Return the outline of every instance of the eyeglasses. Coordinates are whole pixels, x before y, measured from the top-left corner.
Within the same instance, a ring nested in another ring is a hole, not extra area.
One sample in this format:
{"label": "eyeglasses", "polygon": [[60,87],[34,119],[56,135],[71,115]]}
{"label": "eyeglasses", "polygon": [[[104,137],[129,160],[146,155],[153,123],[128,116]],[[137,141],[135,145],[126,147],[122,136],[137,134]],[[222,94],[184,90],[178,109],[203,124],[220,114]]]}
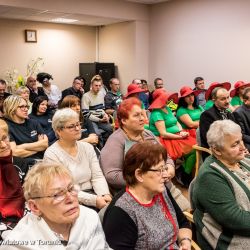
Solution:
{"label": "eyeglasses", "polygon": [[77,122],[77,123],[69,125],[70,126],[65,126],[61,128],[68,129],[71,131],[75,130],[76,128],[81,129],[82,122],[81,124],[81,122]]}
{"label": "eyeglasses", "polygon": [[21,109],[21,110],[28,109],[31,107],[28,105],[21,105],[17,107]]}
{"label": "eyeglasses", "polygon": [[159,175],[163,175],[164,170],[166,173],[168,171],[168,167],[164,166],[164,167],[157,169],[148,169],[148,171],[155,172]]}
{"label": "eyeglasses", "polygon": [[73,196],[77,196],[79,191],[80,191],[80,189],[79,185],[71,185],[65,189],[60,191],[57,193],[53,195],[43,196],[33,197],[30,199],[34,199],[49,198],[53,198],[55,202],[56,201],[59,202],[63,201],[66,197],[66,195],[68,192]]}

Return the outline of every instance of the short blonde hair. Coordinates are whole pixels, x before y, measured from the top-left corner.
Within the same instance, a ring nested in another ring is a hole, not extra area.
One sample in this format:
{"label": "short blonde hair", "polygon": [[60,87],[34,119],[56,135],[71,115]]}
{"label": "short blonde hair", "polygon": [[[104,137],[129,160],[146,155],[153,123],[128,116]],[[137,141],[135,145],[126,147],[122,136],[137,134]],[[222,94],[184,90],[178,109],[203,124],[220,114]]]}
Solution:
{"label": "short blonde hair", "polygon": [[46,189],[51,182],[53,182],[54,178],[57,177],[68,177],[73,183],[73,178],[69,170],[63,165],[59,163],[45,161],[41,161],[41,162],[36,163],[28,172],[23,185],[24,195],[26,201],[33,198],[34,197],[39,197],[47,194],[45,194],[47,190]]}
{"label": "short blonde hair", "polygon": [[30,90],[25,86],[20,86],[16,91],[16,95],[20,95],[19,96],[24,93],[29,93],[30,95]]}
{"label": "short blonde hair", "polygon": [[8,130],[9,131],[7,123],[2,119],[0,119],[0,129],[1,129],[7,134],[8,134]]}
{"label": "short blonde hair", "polygon": [[26,100],[21,97],[17,95],[10,95],[4,100],[3,107],[4,117],[10,120],[13,120],[15,112],[22,101],[25,101],[27,106],[27,104],[28,104]]}

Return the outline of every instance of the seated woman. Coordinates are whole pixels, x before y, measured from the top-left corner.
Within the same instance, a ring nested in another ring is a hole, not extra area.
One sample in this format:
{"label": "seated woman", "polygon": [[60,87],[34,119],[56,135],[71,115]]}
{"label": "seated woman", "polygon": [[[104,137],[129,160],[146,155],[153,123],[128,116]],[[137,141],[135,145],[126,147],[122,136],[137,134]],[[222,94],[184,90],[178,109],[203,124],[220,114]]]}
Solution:
{"label": "seated woman", "polygon": [[21,158],[30,157],[36,159],[42,159],[45,150],[48,146],[48,137],[45,135],[43,130],[38,122],[34,120],[28,118],[28,111],[29,107],[27,103],[24,99],[16,95],[12,95],[5,99],[3,106],[4,110],[4,116],[9,127],[10,143],[14,156],[23,157]]}
{"label": "seated woman", "polygon": [[213,154],[208,157],[201,167],[195,181],[191,198],[195,206],[194,215],[194,219],[196,226],[198,243],[202,249],[210,250],[211,249],[248,249],[250,244],[250,208],[249,204],[250,196],[250,160],[245,157],[245,148],[242,139],[241,129],[239,125],[230,120],[220,120],[214,122],[210,127],[207,134],[207,141]]}
{"label": "seated woman", "polygon": [[212,99],[212,94],[211,96],[213,89],[214,89],[218,87],[220,87],[224,88],[228,91],[229,91],[231,87],[231,83],[227,82],[222,83],[214,82],[212,83],[211,83],[205,94],[206,103],[205,106],[205,110],[206,110],[210,109],[213,105],[214,103]]}
{"label": "seated woman", "polygon": [[14,166],[13,162],[8,133],[8,127],[5,121],[0,118],[0,242],[5,237],[6,233],[14,227],[23,215],[24,211],[24,201],[23,192],[17,170]]}
{"label": "seated woman", "polygon": [[196,130],[199,126],[199,122],[201,113],[204,111],[202,107],[197,105],[196,96],[202,91],[197,90],[195,91],[190,88],[191,87],[185,86],[180,89],[180,95],[176,116],[178,121],[181,125],[183,129],[186,129],[189,133],[191,135],[195,137],[196,137]]}
{"label": "seated woman", "polygon": [[[133,84],[129,84],[127,88],[127,93],[124,97],[125,99],[133,97],[138,98],[140,101],[139,95],[140,93],[144,93],[147,91],[143,89],[141,89],[137,84],[131,83]],[[144,119],[144,123],[147,124],[148,124],[148,118],[146,113],[145,106],[143,102],[141,102],[141,106],[142,112]]]}
{"label": "seated woman", "polygon": [[111,197],[105,177],[104,177],[94,150],[93,146],[88,143],[79,141],[81,134],[81,125],[79,121],[79,116],[76,112],[69,108],[66,108],[56,111],[52,120],[52,126],[58,138],[58,140],[45,151],[44,159],[54,162],[58,162],[64,164],[71,172],[74,178],[74,180],[80,187],[80,191],[78,195],[79,200],[82,204],[99,209],[103,208],[111,201]]}
{"label": "seated woman", "polygon": [[37,80],[41,85],[42,83],[42,87],[43,88],[39,87],[39,91],[42,92],[47,95],[49,101],[48,102],[49,109],[53,110],[57,109],[59,100],[61,99],[61,92],[58,87],[54,84],[53,84],[49,81],[54,79],[53,78],[50,74],[43,72],[37,74]]}
{"label": "seated woman", "polygon": [[164,183],[167,177],[167,168],[166,163],[167,157],[167,153],[163,146],[157,143],[150,141],[136,143],[130,148],[125,157],[123,169],[123,175],[126,182],[126,187],[114,197],[112,202],[108,207],[104,215],[103,226],[107,241],[111,248],[116,249],[180,249],[191,250],[191,242],[192,234],[190,229],[190,225],[168,190],[165,187]]}
{"label": "seated woman", "polygon": [[[120,104],[118,110],[117,115],[120,127],[110,136],[101,152],[100,157],[100,161],[103,172],[110,186],[114,192],[120,191],[126,184],[122,174],[123,168],[123,161],[126,153],[131,146],[136,143],[149,140],[154,142],[159,143],[156,137],[149,131],[144,129],[144,117],[142,113],[141,104],[140,99],[133,97],[125,100]],[[174,176],[174,164],[170,157],[167,160],[168,171],[166,180],[169,188],[174,197],[183,210],[190,208],[190,205],[186,198],[181,194],[180,190],[175,187],[170,181]]]}
{"label": "seated woman", "polygon": [[32,104],[29,99],[30,93],[30,89],[29,91],[28,87],[24,86],[20,86],[16,91],[15,93],[19,96],[26,100],[29,106],[28,114],[30,114],[32,110]]}
{"label": "seated woman", "polygon": [[182,167],[185,169],[178,168],[177,177],[178,182],[184,186],[188,186],[191,180],[191,173],[196,161],[195,151],[191,148],[196,142],[196,138],[189,135],[189,132],[183,131],[182,127],[177,120],[170,109],[166,104],[169,99],[173,99],[176,104],[177,94],[178,93],[170,94],[161,89],[156,89],[153,94],[153,101],[149,108],[152,112],[150,118],[149,128],[155,135],[160,137],[160,142],[162,143],[173,160],[183,157],[185,160]]}
{"label": "seated woman", "polygon": [[[88,208],[79,205],[77,197],[79,188],[74,182],[69,170],[60,164],[53,163],[49,164],[42,162],[34,166],[29,172],[25,180],[24,187],[24,195],[31,212],[22,218],[14,229],[7,237],[0,247],[0,249],[9,250],[19,249],[28,250],[51,249],[59,250],[64,249],[109,249],[105,239],[101,224],[97,213]],[[12,244],[19,241],[21,244]]]}
{"label": "seated woman", "polygon": [[50,145],[57,140],[54,132],[52,128],[52,120],[53,114],[48,108],[48,97],[46,96],[37,96],[39,97],[35,98],[33,103],[32,110],[31,114],[28,116],[32,119],[38,121],[48,138],[49,142]]}
{"label": "seated woman", "polygon": [[80,99],[76,96],[72,95],[68,95],[64,97],[59,106],[60,109],[65,108],[70,108],[75,111],[79,115],[79,119],[82,124],[82,134],[81,138],[83,142],[84,141],[95,145],[98,144],[98,137],[95,133],[92,123],[89,119],[85,118],[84,120],[83,115],[81,110],[81,106]]}
{"label": "seated woman", "polygon": [[234,85],[234,89],[230,91],[230,97],[232,98],[230,104],[234,107],[234,111],[235,110],[243,104],[243,93],[245,88],[250,87],[250,83],[246,83],[242,81],[237,81]]}

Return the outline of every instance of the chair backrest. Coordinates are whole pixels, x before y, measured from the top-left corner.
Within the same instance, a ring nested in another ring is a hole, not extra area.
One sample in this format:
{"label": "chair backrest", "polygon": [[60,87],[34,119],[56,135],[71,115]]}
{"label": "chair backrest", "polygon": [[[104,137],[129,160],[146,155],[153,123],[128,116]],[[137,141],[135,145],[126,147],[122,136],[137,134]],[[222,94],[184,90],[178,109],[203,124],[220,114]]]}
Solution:
{"label": "chair backrest", "polygon": [[197,145],[193,145],[192,147],[196,152],[196,160],[194,172],[194,174],[195,178],[198,174],[199,169],[202,163],[203,163],[202,156],[202,152],[205,152],[209,154],[212,154],[212,152],[208,149],[204,147],[202,147],[196,144]]}

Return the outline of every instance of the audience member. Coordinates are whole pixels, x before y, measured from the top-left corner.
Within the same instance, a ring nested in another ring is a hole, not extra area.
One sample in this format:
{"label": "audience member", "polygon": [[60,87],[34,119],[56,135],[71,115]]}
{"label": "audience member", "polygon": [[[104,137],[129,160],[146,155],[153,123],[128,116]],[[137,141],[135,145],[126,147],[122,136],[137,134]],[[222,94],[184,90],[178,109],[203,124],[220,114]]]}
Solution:
{"label": "audience member", "polygon": [[204,80],[202,77],[197,77],[194,80],[194,84],[195,86],[194,90],[200,90],[200,93],[196,96],[197,100],[195,101],[197,101],[197,105],[203,107],[201,108],[205,109],[206,100],[205,95],[206,92]]}
{"label": "audience member", "polygon": [[[148,102],[149,97],[145,92],[146,92],[148,91],[145,89],[144,88],[144,92],[143,92],[141,92],[138,94],[138,98],[140,99],[143,104],[145,109],[147,110],[149,106],[149,100]],[[143,89],[142,87],[143,85],[141,80],[139,79],[134,79],[132,82],[132,84],[137,84],[139,88]]]}
{"label": "audience member", "polygon": [[55,143],[56,138],[55,134],[52,128],[52,120],[53,114],[48,108],[48,97],[46,96],[38,96],[34,101],[33,103],[32,110],[31,114],[28,116],[32,119],[36,120],[41,126],[44,132],[47,136],[49,141],[49,145],[51,145],[54,141]]}
{"label": "audience member", "polygon": [[[155,90],[158,89],[164,88],[164,84],[162,79],[158,77],[156,79],[155,77],[154,84]],[[150,105],[153,101],[153,95],[154,91],[152,91],[149,95],[149,103]]]}
{"label": "audience member", "polygon": [[30,92],[29,99],[32,104],[34,100],[34,99],[39,96],[46,96],[46,94],[44,92],[43,88],[37,86],[37,82],[36,78],[32,77],[34,76],[29,76],[27,79],[26,83],[26,87],[28,88]]}
{"label": "audience member", "polygon": [[30,94],[30,90],[25,86],[21,86],[16,90],[15,94],[22,97],[22,98],[26,100],[29,106],[28,114],[30,114],[32,110],[32,104],[29,99]]}
{"label": "audience member", "polygon": [[[109,138],[103,149],[101,150],[100,161],[103,172],[109,185],[112,189],[114,193],[119,191],[124,188],[126,184],[122,174],[123,168],[123,160],[127,151],[130,147],[136,143],[144,141],[152,141],[156,143],[159,143],[156,137],[149,131],[144,129],[144,123],[143,121],[144,117],[142,114],[141,103],[139,99],[132,96],[131,98],[124,100],[119,107],[118,112],[118,120],[120,128],[115,131]],[[171,180],[174,176],[174,163],[169,156],[167,160],[168,171],[166,177],[167,185],[178,204],[184,211],[191,207],[189,203],[177,188],[172,184]],[[112,157],[110,157],[110,152],[112,152]]]}
{"label": "audience member", "polygon": [[74,178],[74,182],[80,186],[80,190],[78,197],[80,203],[94,208],[101,209],[107,205],[112,200],[109,191],[108,186],[101,169],[94,148],[89,143],[78,141],[81,137],[81,125],[79,121],[79,116],[76,112],[69,108],[57,110],[53,117],[52,126],[58,138],[58,140],[45,151],[44,159],[54,162],[58,162],[64,164],[71,172]]}
{"label": "audience member", "polygon": [[61,96],[62,100],[65,96],[72,95],[73,95],[77,97],[81,100],[84,90],[83,89],[82,78],[80,77],[75,77],[73,81],[72,86],[62,91],[62,98]]}
{"label": "audience member", "polygon": [[[212,107],[202,113],[200,117],[200,134],[201,146],[207,148],[209,148],[207,141],[207,131],[209,130],[210,126],[214,121],[227,119],[234,120],[232,113],[228,111],[229,105],[229,93],[226,88],[221,87],[217,87],[212,90],[211,96],[213,103],[214,103]],[[204,160],[209,154],[205,153],[205,151],[202,155]],[[208,89],[207,94],[209,90],[210,89]]]}
{"label": "audience member", "polygon": [[227,90],[228,91],[230,90],[231,86],[232,85],[228,82],[220,83],[216,82],[212,82],[214,83],[211,83],[208,89],[205,94],[206,102],[205,106],[205,110],[207,110],[213,106],[214,102],[212,97],[212,93],[213,89],[218,88],[216,87],[221,87]]}
{"label": "audience member", "polygon": [[250,83],[246,83],[242,81],[237,81],[234,85],[234,89],[230,91],[230,97],[232,98],[230,104],[233,106],[234,110],[235,110],[243,104],[243,93],[245,88],[250,87]]}
{"label": "audience member", "polygon": [[233,114],[236,122],[240,125],[243,137],[243,139],[244,143],[250,153],[250,87],[246,88],[245,88],[242,96],[243,100],[243,104],[238,108],[234,112]]}
{"label": "audience member", "polygon": [[4,116],[9,127],[10,143],[14,156],[22,157],[23,158],[27,157],[31,157],[35,159],[42,159],[45,150],[48,146],[48,137],[44,133],[43,129],[37,121],[28,118],[28,111],[29,107],[26,100],[21,97],[14,95],[10,95],[4,102],[3,108],[4,110]]}
{"label": "audience member", "polygon": [[[18,224],[5,240],[0,248],[6,250],[19,249],[28,250],[53,249],[57,250],[66,249],[109,249],[103,231],[98,215],[90,209],[79,205],[77,197],[79,187],[74,185],[74,181],[69,171],[63,165],[54,163],[49,164],[42,162],[39,163],[30,170],[25,180],[24,187],[24,195],[31,212],[21,219]],[[19,244],[12,244],[15,242],[19,242]],[[27,244],[22,244],[22,242],[27,242]]]}
{"label": "audience member", "polygon": [[105,112],[115,117],[116,119],[116,113],[119,106],[122,101],[122,96],[120,92],[120,83],[118,79],[116,78],[111,78],[110,81],[110,86],[111,90],[107,92],[107,93],[104,98],[105,106]]}
{"label": "audience member", "polygon": [[166,190],[164,183],[167,177],[168,167],[166,166],[167,156],[167,152],[160,144],[149,141],[145,142],[140,142],[132,146],[127,153],[125,157],[123,169],[123,175],[126,182],[126,187],[118,194],[114,198],[112,202],[107,209],[104,217],[103,226],[107,241],[112,249],[180,249],[184,249],[191,250],[191,242],[192,234],[190,229],[190,225],[168,190]]}
{"label": "audience member", "polygon": [[[145,91],[146,90],[141,89],[138,84],[134,84],[133,83],[129,84],[127,88],[127,92],[125,96],[124,97],[124,98],[128,98],[135,97],[139,100],[140,100],[139,95],[141,93]],[[141,102],[141,106],[143,114],[144,119],[144,123],[147,124],[148,124],[148,119],[147,114],[145,108],[145,106],[143,102]]]}
{"label": "audience member", "polygon": [[70,108],[76,112],[79,116],[79,120],[81,124],[82,133],[81,136],[82,141],[83,141],[96,145],[98,144],[98,137],[95,133],[92,122],[87,118],[84,119],[81,109],[80,104],[80,100],[77,96],[71,95],[67,95],[69,96],[65,96],[60,104],[60,109],[65,108]]}
{"label": "audience member", "polygon": [[178,104],[178,108],[177,111],[176,116],[183,129],[187,129],[187,130],[191,136],[196,137],[196,130],[199,126],[199,122],[201,113],[204,111],[202,107],[197,104],[197,100],[196,97],[203,91],[199,90],[192,90],[189,86],[185,86],[180,89],[180,96]]}
{"label": "audience member", "polygon": [[42,72],[37,75],[37,81],[41,83],[42,84],[42,88],[44,92],[47,96],[49,100],[48,104],[50,109],[54,110],[55,109],[58,107],[58,103],[61,98],[61,92],[58,87],[50,82],[51,78],[53,81],[52,75]]}
{"label": "audience member", "polygon": [[154,100],[148,109],[152,110],[150,118],[149,128],[155,135],[160,137],[160,142],[162,143],[173,160],[184,157],[184,162],[182,167],[178,168],[178,172],[176,174],[177,180],[183,185],[188,186],[191,180],[191,173],[196,161],[195,153],[192,147],[196,142],[196,138],[188,134],[190,132],[184,131],[182,127],[168,106],[166,106],[168,99],[174,99],[176,104],[178,97],[178,93],[171,94],[161,89],[159,89],[154,91],[153,98]]}
{"label": "audience member", "polygon": [[2,241],[6,234],[10,232],[14,227],[23,215],[24,211],[24,201],[23,192],[17,170],[13,165],[12,153],[11,151],[8,133],[8,127],[5,121],[0,118],[0,241]]}
{"label": "audience member", "polygon": [[91,83],[91,90],[83,95],[82,102],[83,115],[91,121],[93,125],[95,132],[98,136],[101,139],[99,143],[102,148],[110,135],[113,131],[113,129],[110,123],[109,122],[110,118],[108,114],[104,111],[105,107],[104,106],[104,93],[100,91],[102,87],[102,79],[98,76],[92,78]]}
{"label": "audience member", "polygon": [[147,81],[145,79],[141,79],[141,88],[145,90],[147,92],[145,92],[149,97],[149,89]]}
{"label": "audience member", "polygon": [[201,167],[193,187],[192,198],[195,207],[194,214],[194,220],[196,225],[197,237],[198,243],[201,249],[211,250],[214,249],[248,249],[250,242],[250,208],[249,204],[250,196],[250,160],[245,157],[245,148],[242,140],[242,136],[240,126],[229,120],[220,120],[213,123],[208,130],[207,137],[208,144],[212,152],[212,156],[208,157]]}
{"label": "audience member", "polygon": [[12,94],[6,92],[7,85],[5,80],[1,79],[0,80],[0,117],[3,117],[3,103],[6,98]]}

